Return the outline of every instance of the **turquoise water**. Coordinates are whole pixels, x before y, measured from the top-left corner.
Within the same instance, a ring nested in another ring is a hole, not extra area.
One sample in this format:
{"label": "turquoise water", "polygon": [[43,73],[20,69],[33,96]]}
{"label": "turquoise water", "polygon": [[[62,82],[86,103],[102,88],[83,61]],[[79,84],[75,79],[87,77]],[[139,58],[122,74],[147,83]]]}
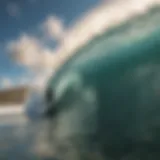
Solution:
{"label": "turquoise water", "polygon": [[[52,82],[52,81],[56,81],[68,68],[72,68],[76,70],[76,68],[80,69],[81,68],[86,70],[90,68],[94,68],[95,64],[94,62],[96,61],[96,65],[100,65],[103,63],[97,63],[98,59],[102,62],[102,59],[104,59],[105,63],[111,63],[116,60],[122,59],[126,59],[128,57],[134,56],[140,53],[136,51],[140,49],[145,50],[146,45],[151,45],[158,42],[160,38],[160,8],[158,7],[153,7],[149,12],[145,14],[129,20],[128,21],[111,28],[101,35],[97,36],[91,41],[88,42],[85,46],[78,49],[77,50],[69,60],[67,60],[65,64],[58,71],[55,77],[57,78],[52,78],[52,76],[49,82],[49,84],[57,84]],[[145,54],[143,51],[141,58]],[[91,66],[90,67],[86,67],[86,65],[90,65]],[[87,63],[89,59],[90,63]],[[130,52],[127,51],[130,50]]]}

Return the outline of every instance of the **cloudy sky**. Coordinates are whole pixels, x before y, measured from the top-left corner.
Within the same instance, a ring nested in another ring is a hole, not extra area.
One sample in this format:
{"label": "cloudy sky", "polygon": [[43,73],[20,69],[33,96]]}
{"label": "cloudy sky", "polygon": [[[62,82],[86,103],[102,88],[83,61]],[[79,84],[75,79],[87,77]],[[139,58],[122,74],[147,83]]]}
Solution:
{"label": "cloudy sky", "polygon": [[95,0],[0,0],[0,52],[0,88],[3,88],[31,83],[33,84],[42,84],[47,76],[69,55],[74,52],[77,48],[82,46],[96,35],[101,34],[109,28],[129,19],[134,15],[146,13],[153,4],[158,5],[160,4],[160,0]]}
{"label": "cloudy sky", "polygon": [[[33,65],[37,59],[36,55],[34,56],[37,52],[43,52],[41,46],[42,45],[46,46],[46,55],[49,47],[50,50],[54,48],[62,36],[64,28],[66,28],[73,24],[75,20],[88,10],[94,7],[100,3],[100,0],[45,0],[1,0],[0,3],[0,65],[0,82],[1,87],[8,86],[10,83],[15,84],[24,83],[30,75],[30,70],[29,65]],[[14,55],[17,54],[25,54],[21,56],[19,55]],[[34,58],[31,61],[30,57]],[[44,63],[42,62],[36,62],[39,63]]]}

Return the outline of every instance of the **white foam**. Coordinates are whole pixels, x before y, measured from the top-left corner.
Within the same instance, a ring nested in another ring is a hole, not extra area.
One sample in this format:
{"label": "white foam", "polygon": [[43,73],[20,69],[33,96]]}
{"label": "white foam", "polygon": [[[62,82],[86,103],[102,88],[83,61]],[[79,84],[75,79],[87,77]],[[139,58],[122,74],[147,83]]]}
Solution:
{"label": "white foam", "polygon": [[75,53],[77,49],[83,46],[90,41],[96,36],[102,34],[112,27],[119,25],[137,16],[144,15],[148,13],[153,6],[159,6],[160,4],[160,0],[118,0],[111,2],[108,4],[107,2],[103,2],[102,4],[86,13],[79,19],[78,19],[76,23],[71,26],[64,36],[64,38],[62,42],[55,52],[56,52],[59,57],[60,61],[60,63],[56,63],[61,65],[63,61],[71,55]]}

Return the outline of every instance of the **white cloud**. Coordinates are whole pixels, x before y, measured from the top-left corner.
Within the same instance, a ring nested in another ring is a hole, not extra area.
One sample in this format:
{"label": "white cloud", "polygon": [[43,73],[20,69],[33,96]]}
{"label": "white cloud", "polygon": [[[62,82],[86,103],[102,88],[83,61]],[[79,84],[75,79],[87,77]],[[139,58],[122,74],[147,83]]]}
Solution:
{"label": "white cloud", "polygon": [[43,45],[39,40],[35,38],[24,34],[25,35],[20,36],[18,40],[13,41],[8,44],[7,48],[11,54],[13,60],[14,60],[19,64],[25,66],[30,70],[31,76],[25,75],[27,76],[21,77],[18,81],[18,85],[23,85],[28,84],[32,86],[34,86],[38,88],[42,87],[42,88],[50,74],[54,72],[54,70],[53,66],[56,65],[57,61],[57,57],[55,55],[53,50],[44,46]]}
{"label": "white cloud", "polygon": [[[112,2],[104,2],[99,6],[91,10],[85,14],[75,23],[68,29],[64,29],[63,22],[59,18],[54,16],[50,16],[42,23],[44,34],[48,33],[47,34],[49,38],[53,38],[59,41],[58,45],[55,49],[51,49],[51,48],[45,45],[37,38],[26,34],[22,35],[16,40],[9,43],[7,47],[11,53],[14,59],[19,63],[28,67],[33,71],[34,70],[41,72],[46,73],[50,70],[54,70],[60,65],[71,55],[79,48],[91,40],[94,36],[102,34],[108,29],[112,27],[120,24],[138,15],[147,13],[150,8],[154,5],[160,5],[160,0],[130,0],[126,1],[122,0]],[[140,35],[139,32],[136,32],[133,27],[129,32],[125,33],[125,37],[129,35],[133,36]],[[36,81],[42,84],[41,79],[47,76],[44,74],[36,74],[35,79],[38,77]],[[145,33],[142,34],[146,34],[148,30],[146,31],[145,25],[140,27],[145,31]],[[154,25],[148,25],[147,27],[152,28]]]}
{"label": "white cloud", "polygon": [[49,16],[46,20],[42,25],[42,27],[46,33],[48,37],[58,40],[62,38],[64,34],[64,30],[63,21],[59,18],[55,16]]}
{"label": "white cloud", "polygon": [[40,69],[49,69],[57,62],[54,62],[55,58],[54,52],[49,48],[47,48],[37,39],[27,35],[25,34],[21,36],[16,40],[9,43],[8,42],[7,48],[9,52],[10,52],[13,59],[18,63],[25,66],[30,68],[31,69],[39,70]]}
{"label": "white cloud", "polygon": [[35,64],[35,62],[36,64],[38,60],[37,58],[40,51],[40,45],[37,39],[31,37],[26,35],[22,35],[18,40],[10,42],[8,45],[8,50],[12,52],[12,55],[18,63],[21,63],[28,66],[28,65],[32,65],[31,66]]}
{"label": "white cloud", "polygon": [[18,4],[16,3],[8,3],[6,9],[8,14],[13,17],[18,17],[20,14],[20,8]]}

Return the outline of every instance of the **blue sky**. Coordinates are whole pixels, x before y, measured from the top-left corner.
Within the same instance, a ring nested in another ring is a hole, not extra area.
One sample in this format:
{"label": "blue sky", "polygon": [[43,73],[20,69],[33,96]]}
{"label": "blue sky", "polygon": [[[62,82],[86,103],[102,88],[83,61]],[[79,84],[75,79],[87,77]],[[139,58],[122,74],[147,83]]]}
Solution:
{"label": "blue sky", "polygon": [[[32,35],[37,35],[41,34],[39,30],[38,26],[46,20],[48,16],[55,15],[63,20],[64,25],[67,26],[74,22],[77,18],[81,16],[81,14],[94,7],[101,1],[99,0],[80,0],[82,1],[76,0],[1,0],[0,3],[0,51],[1,49],[0,56],[0,76],[1,86],[3,85],[2,80],[8,78],[14,83],[18,83],[17,79],[19,79],[27,74],[27,70],[25,66],[16,64],[11,58],[11,53],[7,53],[6,47],[9,42],[18,38],[21,34],[26,33]],[[54,46],[54,41],[49,41],[49,40],[45,42]]]}

